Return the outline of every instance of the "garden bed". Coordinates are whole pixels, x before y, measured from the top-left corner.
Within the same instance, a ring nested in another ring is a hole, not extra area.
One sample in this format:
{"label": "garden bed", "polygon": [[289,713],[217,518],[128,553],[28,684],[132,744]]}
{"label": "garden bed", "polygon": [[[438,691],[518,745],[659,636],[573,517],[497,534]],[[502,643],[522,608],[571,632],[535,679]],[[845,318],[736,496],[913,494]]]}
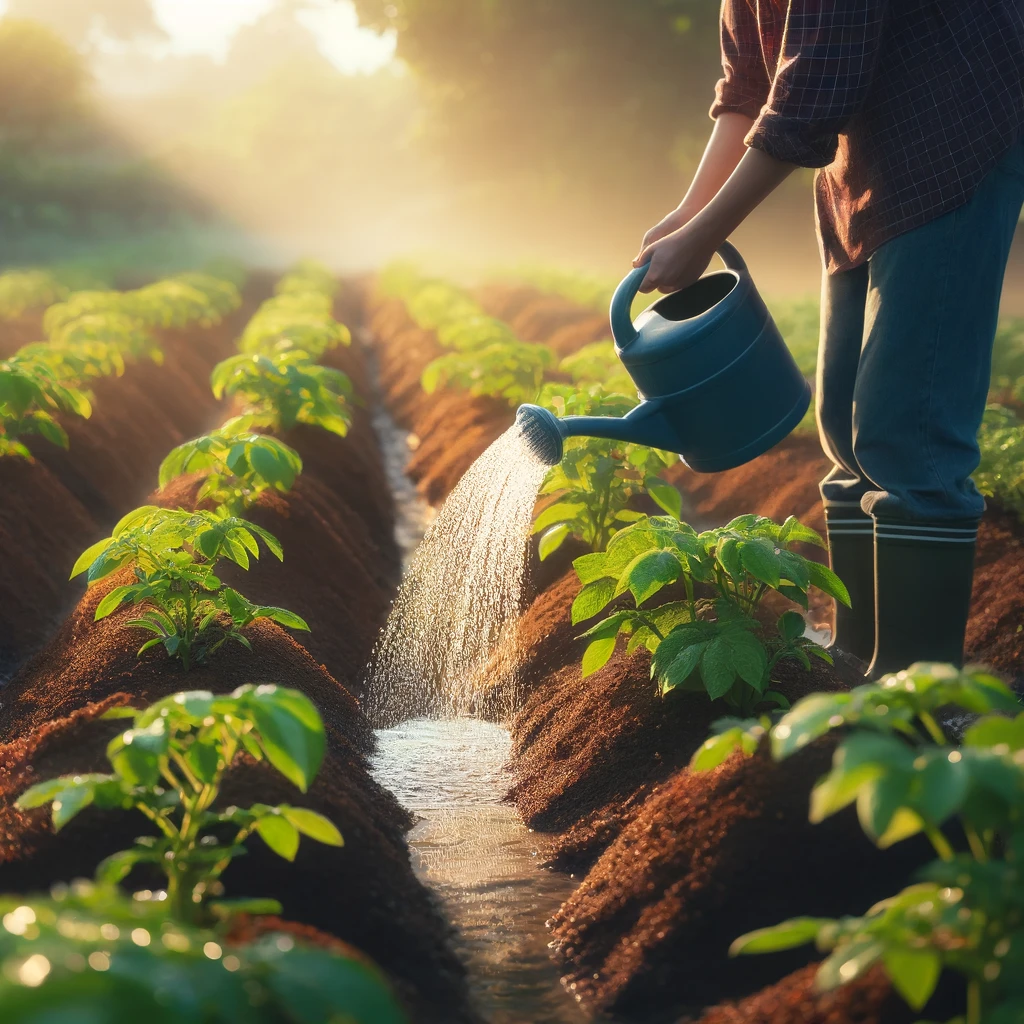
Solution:
{"label": "garden bed", "polygon": [[[881,853],[865,837],[851,811],[813,828],[806,820],[810,788],[829,762],[830,747],[822,742],[780,767],[761,756],[749,762],[732,760],[709,776],[694,776],[685,766],[721,711],[691,694],[657,695],[643,651],[628,658],[621,647],[605,667],[583,681],[579,663],[585,644],[574,639],[589,623],[571,624],[568,611],[580,585],[568,564],[579,550],[569,545],[544,564],[533,558],[535,596],[519,624],[514,643],[519,668],[515,680],[496,668],[489,681],[496,709],[516,686],[521,707],[511,723],[513,784],[509,795],[530,827],[554,834],[554,865],[579,877],[581,885],[552,921],[552,936],[570,988],[586,1008],[634,1021],[696,1019],[702,1007],[724,1002],[700,1018],[708,1024],[893,1023],[914,1019],[879,971],[830,996],[813,993],[811,952],[729,961],[728,943],[742,932],[797,914],[837,915],[864,908],[899,888],[928,856],[924,844],[911,841]],[[380,362],[385,400],[398,421],[418,436],[411,469],[433,504],[445,496],[477,453],[509,421],[483,416],[486,400],[441,393],[427,396],[416,384],[424,366],[443,351],[431,332],[416,328],[400,302],[371,300],[371,331]],[[824,526],[817,483],[829,467],[815,437],[798,433],[747,466],[719,475],[699,475],[678,464],[664,475],[684,493],[683,518],[703,529],[751,511],[781,521],[791,514],[820,532]],[[967,654],[1012,678],[1020,675],[1024,650],[1024,531],[1016,520],[992,506],[981,527]],[[557,342],[559,355],[605,334],[579,310],[573,322],[561,300],[546,306],[532,289],[500,287],[476,293],[487,312],[508,322],[522,340]],[[853,672],[817,664],[813,674],[786,670],[777,687],[793,701],[810,692],[851,688],[862,680]],[[477,409],[473,443],[455,449],[462,428],[453,424],[448,410]],[[823,599],[811,605],[812,623],[828,626],[830,605]],[[955,987],[935,1009],[933,1016],[952,1013],[958,997]],[[850,880],[836,894],[834,878]]]}
{"label": "garden bed", "polygon": [[[124,624],[134,613],[127,607],[96,623],[94,612],[103,595],[130,576],[129,569],[89,588],[52,636],[48,626],[81,589],[65,580],[78,554],[153,489],[159,463],[174,444],[224,419],[208,389],[210,366],[229,352],[244,320],[224,325],[195,352],[204,332],[167,339],[167,364],[109,382],[109,395],[97,395],[97,416],[84,424],[101,432],[71,437],[71,452],[65,463],[3,461],[4,472],[21,474],[45,516],[26,499],[12,519],[22,532],[9,542],[24,547],[27,560],[54,562],[52,578],[33,600],[41,619],[35,641],[49,640],[13,674],[0,703],[0,856],[7,888],[25,893],[92,872],[98,861],[148,829],[136,816],[89,810],[55,835],[44,811],[17,812],[12,801],[32,783],[61,773],[103,770],[105,745],[120,726],[98,718],[104,707],[129,703],[137,707],[187,688],[227,692],[243,684],[270,682],[303,691],[320,710],[327,732],[327,755],[315,783],[305,795],[265,764],[244,759],[228,773],[223,795],[225,803],[281,802],[310,807],[331,819],[345,836],[344,848],[303,842],[294,866],[275,855],[258,838],[224,876],[228,891],[277,898],[295,927],[321,930],[324,942],[352,943],[387,972],[417,1022],[452,1024],[477,1020],[468,1006],[464,970],[448,946],[448,929],[427,891],[412,874],[404,835],[411,818],[368,773],[374,737],[356,699],[374,640],[388,609],[398,573],[392,502],[371,422],[369,382],[358,346],[331,354],[327,361],[349,373],[360,396],[348,437],[300,426],[284,438],[301,453],[304,469],[290,493],[267,492],[247,515],[274,533],[284,546],[283,563],[268,554],[231,580],[252,600],[289,608],[306,618],[313,632],[292,634],[263,619],[244,629],[252,651],[233,643],[188,673],[159,649],[137,657],[147,634]],[[149,497],[164,506],[194,508],[197,479],[185,477]],[[72,473],[101,480],[104,486],[75,499]],[[182,388],[181,404],[154,399],[157,388]],[[123,447],[130,454],[117,473],[108,475],[108,464]],[[43,541],[53,534],[63,540],[58,550],[47,549]],[[118,411],[97,419],[106,406]],[[20,604],[8,598],[4,611]]]}

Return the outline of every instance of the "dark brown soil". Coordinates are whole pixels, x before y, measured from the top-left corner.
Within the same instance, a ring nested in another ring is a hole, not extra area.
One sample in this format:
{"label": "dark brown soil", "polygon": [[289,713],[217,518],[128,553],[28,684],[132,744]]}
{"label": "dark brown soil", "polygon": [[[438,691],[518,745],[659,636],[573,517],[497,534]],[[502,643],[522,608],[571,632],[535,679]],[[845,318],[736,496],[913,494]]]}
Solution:
{"label": "dark brown soil", "polygon": [[[428,894],[412,874],[403,836],[410,821],[391,796],[370,778],[360,746],[362,727],[350,712],[347,724],[355,727],[356,743],[340,728],[332,728],[328,751],[320,775],[305,795],[264,764],[242,759],[230,772],[223,793],[224,805],[287,802],[310,807],[329,817],[340,828],[347,844],[341,850],[304,840],[293,865],[272,854],[257,838],[248,843],[248,855],[237,860],[223,877],[228,894],[274,897],[281,902],[287,918],[326,932],[358,947],[386,970],[419,1021],[441,1024],[474,1020],[465,1008],[464,973],[446,944],[447,929]],[[5,887],[15,891],[40,891],[54,882],[88,874],[103,856],[130,845],[135,836],[152,830],[140,815],[87,810],[54,836],[45,810],[22,813],[13,808],[13,799],[28,786],[59,774],[105,769],[104,746],[119,724],[97,720],[97,714],[112,703],[140,703],[178,688],[181,679],[162,662],[165,680],[154,664],[149,674],[152,687],[141,692],[112,694],[106,701],[81,708],[65,719],[49,722],[0,749],[0,853]],[[293,672],[287,680],[320,701],[324,688],[333,684],[340,703],[355,711],[343,690],[306,660],[304,671]],[[191,683],[225,689],[246,673],[219,673],[214,678],[192,678]],[[262,661],[288,641],[278,632],[257,645]],[[140,876],[136,884],[159,885],[159,878]]]}
{"label": "dark brown soil", "polygon": [[680,769],[657,788],[553,919],[552,937],[585,1006],[632,1017],[698,1008],[719,999],[753,991],[808,961],[814,949],[732,960],[727,955],[728,945],[741,933],[798,915],[835,916],[866,907],[899,889],[928,854],[924,844],[911,840],[882,853],[864,837],[852,808],[816,826],[808,823],[808,800],[812,782],[829,768],[833,746],[823,741],[778,765],[763,752],[749,759],[738,755],[712,773],[698,774]]}
{"label": "dark brown soil", "polygon": [[13,458],[0,460],[0,647],[0,680],[9,674],[47,638],[83,591],[80,585],[67,580],[79,553],[109,530],[124,513],[141,503],[156,482],[158,464],[175,444],[215,424],[222,416],[209,388],[209,374],[215,362],[230,352],[233,341],[263,292],[258,288],[248,290],[244,307],[215,328],[163,332],[166,360],[162,366],[147,362],[129,366],[123,376],[95,382],[92,416],[88,421],[69,416],[64,424],[71,442],[68,452],[37,438],[30,444],[36,458],[32,464]]}
{"label": "dark brown soil", "polygon": [[[579,662],[585,643],[574,638],[590,624],[571,625],[569,610],[580,585],[571,571],[536,599],[519,624],[516,644],[524,659],[519,675],[524,691],[523,704],[512,722],[514,783],[509,795],[530,827],[560,833],[555,842],[555,863],[573,871],[588,867],[636,814],[655,785],[686,765],[695,750],[709,735],[711,722],[729,712],[724,706],[714,706],[698,693],[674,693],[662,699],[651,679],[646,651],[627,656],[622,646],[604,669],[583,680]],[[809,693],[845,688],[848,683],[822,663],[816,661],[813,673],[780,664],[778,688],[794,701]]]}
{"label": "dark brown soil", "polygon": [[533,288],[511,285],[491,284],[477,290],[476,297],[482,308],[490,315],[507,322],[517,336],[523,341],[547,344],[559,356],[568,355],[589,342],[610,338],[609,317],[583,308],[563,297],[542,292]]}
{"label": "dark brown soil", "polygon": [[37,341],[43,340],[44,336],[42,328],[42,310],[30,311],[15,319],[0,321],[0,359],[4,359],[14,354],[19,348]]}
{"label": "dark brown soil", "polygon": [[45,465],[13,457],[0,459],[0,681],[11,673],[29,652],[35,650],[56,627],[60,611],[82,589],[67,582],[70,570],[79,554],[100,532],[91,514],[63,485]]}
{"label": "dark brown soil", "polygon": [[819,993],[813,988],[817,964],[802,968],[782,980],[739,1002],[731,1001],[712,1008],[700,1017],[699,1024],[909,1024],[916,1017],[894,991],[881,967],[874,968],[856,982],[827,993]]}

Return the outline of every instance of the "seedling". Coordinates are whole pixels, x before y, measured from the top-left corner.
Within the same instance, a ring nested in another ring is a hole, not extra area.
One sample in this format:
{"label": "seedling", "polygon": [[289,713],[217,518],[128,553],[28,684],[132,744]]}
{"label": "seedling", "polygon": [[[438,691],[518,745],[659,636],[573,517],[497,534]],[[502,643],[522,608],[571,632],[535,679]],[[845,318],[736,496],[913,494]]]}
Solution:
{"label": "seedling", "polygon": [[[967,1024],[1012,1024],[1024,1011],[1024,886],[1018,867],[1024,851],[1024,719],[1018,698],[999,679],[979,670],[961,671],[947,665],[919,664],[846,693],[812,695],[799,702],[769,731],[773,758],[783,760],[834,729],[845,730],[829,773],[815,785],[811,797],[810,820],[816,823],[855,803],[862,828],[871,840],[883,848],[922,832],[928,837],[939,859],[920,871],[921,882],[876,905],[862,917],[837,920],[801,918],[742,936],[733,945],[732,954],[764,952],[795,947],[813,941],[830,954],[817,973],[817,985],[824,991],[852,981],[880,961],[899,992],[915,1010],[923,1009],[946,967],[967,977],[969,995]],[[727,725],[720,735],[710,739],[693,759],[695,769],[714,767],[740,745],[748,754],[757,744],[749,742],[765,726]],[[935,715],[944,706],[984,715],[967,730],[962,747],[949,744]],[[956,852],[961,841],[969,852]]]}
{"label": "seedling", "polygon": [[[568,537],[575,537],[597,551],[603,550],[615,531],[645,517],[631,505],[645,493],[662,509],[677,518],[681,515],[682,501],[679,491],[658,475],[678,460],[677,456],[644,446],[585,436],[566,438],[562,462],[549,472],[540,490],[541,496],[556,495],[556,500],[542,509],[533,524],[533,533],[540,534],[539,555],[543,561],[560,547]],[[593,415],[622,416],[636,405],[636,401],[623,395],[610,394],[596,384],[585,389],[547,384],[539,402],[559,415]]]}
{"label": "seedling", "polygon": [[302,461],[297,452],[276,438],[252,432],[242,418],[230,421],[217,430],[179,445],[164,459],[159,472],[159,485],[164,487],[177,477],[190,473],[204,472],[205,476],[197,495],[198,501],[211,500],[218,511],[226,515],[238,515],[257,502],[262,493],[271,489],[281,492],[289,492],[302,469]]}
{"label": "seedling", "polygon": [[422,385],[426,393],[432,393],[441,387],[451,386],[466,391],[475,396],[486,396],[505,399],[511,407],[535,399],[543,382],[545,372],[554,362],[551,351],[544,345],[526,343],[513,340],[493,343],[464,352],[454,352],[435,359],[423,370]]}
{"label": "seedling", "polygon": [[27,1024],[44,1020],[123,1022],[149,1021],[158,1024],[226,1024],[243,1021],[247,1024],[323,1024],[326,1020],[359,1024],[406,1024],[407,1020],[381,973],[366,961],[304,944],[285,932],[271,933],[253,943],[230,943],[223,928],[198,927],[168,917],[166,893],[138,893],[132,899],[113,886],[78,881],[54,887],[52,896],[0,896],[0,998],[6,1024]]}
{"label": "seedling", "polygon": [[[786,612],[779,618],[776,636],[766,635],[755,614],[767,591],[774,590],[806,608],[810,585],[848,604],[847,589],[831,570],[790,550],[798,542],[824,545],[817,533],[791,517],[780,525],[757,515],[744,515],[719,528],[699,533],[673,516],[644,517],[612,536],[606,551],[581,556],[573,563],[584,586],[571,607],[574,624],[595,616],[620,595],[630,593],[636,608],[617,611],[581,635],[590,641],[582,659],[584,677],[600,669],[612,656],[619,633],[628,635],[627,654],[644,645],[652,654],[652,672],[664,694],[674,689],[703,690],[742,714],[750,714],[759,703],[787,706],[786,697],[769,688],[775,666],[783,659],[795,660],[810,670],[809,655],[831,663],[830,654],[804,635],[805,624],[799,612]],[[651,604],[665,586],[681,583],[685,599]],[[698,594],[698,584],[710,590],[710,597]]]}
{"label": "seedling", "polygon": [[127,564],[133,564],[136,583],[115,586],[98,604],[94,617],[98,622],[128,602],[144,608],[141,615],[125,624],[155,634],[139,649],[139,655],[161,644],[169,656],[179,658],[185,670],[207,658],[230,639],[251,650],[251,645],[242,630],[258,618],[267,618],[289,628],[303,630],[310,628],[301,617],[281,607],[256,605],[224,583],[214,574],[218,562],[224,558],[248,570],[250,557],[259,558],[259,538],[279,560],[283,557],[280,544],[269,532],[245,520],[206,511],[191,512],[143,506],[120,520],[111,536],[91,546],[79,558],[72,571],[72,578],[84,572],[89,584],[99,582]]}
{"label": "seedling", "polygon": [[30,355],[17,355],[0,362],[0,455],[15,455],[31,459],[31,453],[21,438],[32,435],[38,435],[61,447],[68,448],[68,436],[57,420],[56,413],[67,412],[87,418],[91,415],[91,404],[83,392],[67,385],[64,370]]}
{"label": "seedling", "polygon": [[[199,691],[177,693],[142,710],[113,708],[104,717],[132,719],[132,726],[109,742],[106,752],[113,773],[64,776],[34,785],[19,798],[16,805],[21,811],[51,804],[53,828],[58,831],[91,803],[102,809],[136,809],[157,826],[160,835],[140,837],[132,848],[109,855],[95,870],[100,884],[118,884],[138,865],[148,865],[166,875],[169,913],[180,922],[199,923],[213,914],[254,908],[233,904],[206,906],[207,897],[220,889],[219,878],[255,831],[275,853],[291,861],[297,853],[301,834],[331,846],[342,846],[342,837],[332,822],[312,810],[286,805],[215,808],[226,772],[241,754],[266,761],[304,793],[318,773],[325,751],[324,727],[318,711],[301,692],[271,685],[244,686],[225,696]],[[260,911],[280,912],[280,908],[260,904]]]}
{"label": "seedling", "polygon": [[300,423],[320,427],[341,436],[346,436],[351,420],[348,404],[353,395],[350,379],[341,371],[317,365],[306,352],[292,351],[272,355],[242,354],[231,357],[218,364],[212,373],[211,382],[215,398],[232,395],[241,400],[250,425],[288,432]]}
{"label": "seedling", "polygon": [[304,352],[310,359],[317,359],[335,346],[351,344],[351,335],[347,328],[332,317],[330,297],[319,292],[285,292],[263,303],[246,327],[239,344],[240,351],[268,355],[298,351]]}

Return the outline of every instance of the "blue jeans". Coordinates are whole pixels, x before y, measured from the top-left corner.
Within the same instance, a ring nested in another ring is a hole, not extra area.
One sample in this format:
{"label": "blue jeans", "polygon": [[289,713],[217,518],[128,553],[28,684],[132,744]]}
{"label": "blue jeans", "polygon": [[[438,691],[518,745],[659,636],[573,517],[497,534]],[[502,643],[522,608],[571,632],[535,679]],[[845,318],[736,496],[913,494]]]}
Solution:
{"label": "blue jeans", "polygon": [[970,478],[980,459],[976,436],[985,410],[991,369],[991,357],[1006,261],[1024,199],[1024,140],[1019,140],[984,180],[970,202],[880,246],[865,265],[824,277],[816,404],[821,444],[835,466],[820,485],[825,507],[859,506],[865,513],[889,519],[935,522],[979,519],[985,504]]}

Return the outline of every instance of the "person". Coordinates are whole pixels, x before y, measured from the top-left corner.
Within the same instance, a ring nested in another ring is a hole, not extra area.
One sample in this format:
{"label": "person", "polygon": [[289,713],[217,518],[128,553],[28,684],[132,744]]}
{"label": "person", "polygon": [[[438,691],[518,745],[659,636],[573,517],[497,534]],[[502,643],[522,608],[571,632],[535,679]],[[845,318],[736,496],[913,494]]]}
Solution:
{"label": "person", "polygon": [[711,112],[715,125],[692,183],[679,206],[648,231],[634,265],[650,264],[642,290],[675,291],[698,279],[720,245],[797,167],[815,168],[816,221],[823,265],[822,318],[816,386],[816,409],[820,440],[834,467],[821,483],[831,563],[850,591],[851,609],[837,606],[834,644],[866,664],[872,677],[922,660],[961,663],[970,601],[976,534],[984,503],[970,477],[980,460],[976,436],[984,412],[1003,276],[1024,198],[1024,14],[1019,0],[723,0],[721,16],[722,75]]}

